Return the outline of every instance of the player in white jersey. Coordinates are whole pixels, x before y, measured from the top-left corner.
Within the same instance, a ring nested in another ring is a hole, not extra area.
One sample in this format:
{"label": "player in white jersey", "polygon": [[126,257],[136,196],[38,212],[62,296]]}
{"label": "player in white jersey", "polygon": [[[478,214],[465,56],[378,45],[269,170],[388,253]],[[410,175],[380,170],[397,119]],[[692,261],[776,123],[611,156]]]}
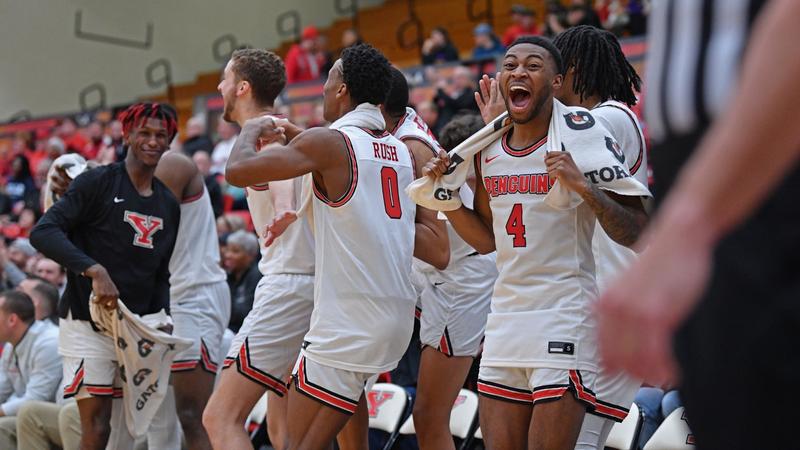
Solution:
{"label": "player in white jersey", "polygon": [[[303,337],[308,329],[313,303],[314,260],[312,235],[306,220],[300,220],[274,241],[263,232],[269,225],[290,223],[296,219],[293,211],[298,203],[300,194],[300,179],[262,183],[248,183],[246,187],[248,206],[259,236],[262,256],[258,266],[263,276],[256,289],[254,303],[230,347],[219,383],[204,413],[202,420],[216,449],[251,448],[250,440],[242,425],[259,398],[268,390],[268,429],[273,446],[282,447],[286,432],[286,380],[299,352]],[[285,68],[280,58],[271,52],[253,49],[235,51],[224,71],[219,87],[225,103],[224,119],[244,124],[248,119],[271,113],[274,101],[285,85]]]}
{"label": "player in white jersey", "polygon": [[[448,219],[466,241],[485,254],[496,249],[499,278],[495,284],[479,378],[481,428],[489,449],[518,448],[574,449],[586,411],[595,408],[594,382],[599,368],[590,303],[596,295],[591,239],[596,219],[616,242],[633,245],[647,220],[640,199],[601,191],[579,171],[568,152],[544,152],[551,120],[569,120],[573,116],[553,117],[553,92],[561,86],[563,70],[560,54],[548,39],[526,36],[512,43],[504,58],[498,84],[514,126],[497,141],[476,156],[476,171],[482,182],[477,185],[473,210],[463,207],[447,213]],[[543,202],[553,179],[583,199],[578,207],[564,210],[554,208]],[[438,177],[447,170],[450,162],[446,154],[442,154],[427,165],[429,176]],[[585,151],[606,151],[597,143]]]}
{"label": "player in white jersey", "polygon": [[394,368],[408,346],[413,324],[415,297],[410,281],[411,263],[415,247],[426,243],[415,239],[415,205],[402,192],[415,176],[412,158],[406,146],[387,132],[378,105],[383,102],[390,85],[389,63],[381,53],[368,45],[361,44],[345,49],[330,71],[324,89],[324,115],[327,120],[336,120],[330,129],[314,128],[295,136],[288,132],[291,142],[272,151],[256,153],[255,143],[259,137],[272,137],[285,130],[268,117],[247,121],[229,162],[226,175],[232,184],[246,185],[312,173],[314,189],[312,201],[316,259],[315,304],[310,327],[293,375],[294,388],[290,390],[288,448],[326,449],[356,409],[366,414],[365,388],[374,375]]}
{"label": "player in white jersey", "polygon": [[[201,422],[202,413],[213,389],[217,368],[223,356],[222,339],[230,317],[230,295],[225,273],[220,266],[220,257],[213,211],[203,177],[194,162],[184,154],[169,150],[163,155],[156,168],[154,175],[166,185],[181,202],[180,207],[181,215],[174,249],[169,264],[170,280],[170,310],[174,325],[173,334],[194,341],[191,347],[176,355],[172,368],[172,382],[176,402],[162,402],[162,408],[166,408],[161,415],[171,424],[162,424],[148,432],[148,445],[159,448],[180,443],[175,438],[175,411],[167,410],[175,405],[187,444],[192,449],[211,449],[210,443]],[[66,189],[71,180],[62,172],[57,172],[54,186],[58,186],[57,194]]]}
{"label": "player in white jersey", "polygon": [[[415,276],[420,280],[420,341],[423,346],[420,361],[418,382],[413,414],[418,443],[421,449],[454,449],[453,439],[448,431],[452,407],[467,376],[474,358],[479,352],[490,304],[492,289],[497,273],[493,256],[480,254],[466,244],[448,224],[446,230],[450,243],[450,260],[446,268],[432,266],[415,258],[414,265]],[[383,109],[387,127],[393,134],[407,145],[417,161],[426,162],[443,148],[414,109],[407,107],[409,96],[408,84],[402,72],[393,67],[392,86]],[[453,147],[482,127],[480,119],[475,116],[470,116],[477,124],[475,130],[463,121],[447,125],[449,142]],[[464,187],[461,192],[464,198],[470,187]]]}
{"label": "player in white jersey", "polygon": [[[606,140],[607,147],[621,163],[626,164],[631,175],[644,185],[648,185],[646,145],[638,120],[629,107],[637,102],[635,90],[640,90],[641,80],[625,57],[616,38],[612,33],[589,26],[577,26],[559,34],[553,43],[561,51],[566,71],[563,85],[556,95],[564,104],[584,107],[591,110],[593,117],[607,128],[611,135]],[[602,368],[596,380],[595,390],[598,400],[597,407],[585,419],[576,450],[602,449],[614,422],[620,422],[627,416],[628,410],[642,382],[623,373]],[[592,247],[595,260],[597,285],[600,291],[618,274],[628,267],[636,256],[634,251],[613,241],[597,222]]]}

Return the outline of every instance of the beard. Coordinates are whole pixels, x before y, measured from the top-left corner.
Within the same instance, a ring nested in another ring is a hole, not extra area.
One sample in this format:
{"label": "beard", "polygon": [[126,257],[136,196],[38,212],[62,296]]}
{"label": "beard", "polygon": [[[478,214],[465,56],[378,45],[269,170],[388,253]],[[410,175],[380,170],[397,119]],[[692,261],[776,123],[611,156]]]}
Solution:
{"label": "beard", "polygon": [[235,97],[228,101],[223,95],[223,114],[222,116],[224,121],[231,123],[236,122],[232,117],[232,112],[234,108],[235,104]]}

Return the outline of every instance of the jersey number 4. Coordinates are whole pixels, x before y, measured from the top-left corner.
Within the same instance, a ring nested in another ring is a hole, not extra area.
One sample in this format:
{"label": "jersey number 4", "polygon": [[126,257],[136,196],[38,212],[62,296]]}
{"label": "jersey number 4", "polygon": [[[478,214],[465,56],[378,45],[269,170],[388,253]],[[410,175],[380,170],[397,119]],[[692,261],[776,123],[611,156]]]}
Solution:
{"label": "jersey number 4", "polygon": [[400,219],[402,215],[399,193],[398,176],[396,171],[393,167],[385,166],[381,170],[381,181],[385,211],[388,216],[393,219]]}
{"label": "jersey number 4", "polygon": [[523,221],[522,206],[519,202],[513,205],[513,206],[505,227],[508,235],[513,236],[513,247],[526,247],[527,242],[525,237],[526,229]]}

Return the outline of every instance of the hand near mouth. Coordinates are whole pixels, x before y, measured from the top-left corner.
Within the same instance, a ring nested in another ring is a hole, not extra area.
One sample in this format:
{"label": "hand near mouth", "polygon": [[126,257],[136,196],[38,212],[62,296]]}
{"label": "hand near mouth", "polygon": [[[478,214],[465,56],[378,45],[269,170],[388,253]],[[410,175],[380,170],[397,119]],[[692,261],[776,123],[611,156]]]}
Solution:
{"label": "hand near mouth", "polygon": [[499,72],[493,79],[484,74],[479,81],[479,91],[475,91],[475,99],[480,111],[483,120],[486,125],[503,113],[506,109],[499,87],[497,80]]}

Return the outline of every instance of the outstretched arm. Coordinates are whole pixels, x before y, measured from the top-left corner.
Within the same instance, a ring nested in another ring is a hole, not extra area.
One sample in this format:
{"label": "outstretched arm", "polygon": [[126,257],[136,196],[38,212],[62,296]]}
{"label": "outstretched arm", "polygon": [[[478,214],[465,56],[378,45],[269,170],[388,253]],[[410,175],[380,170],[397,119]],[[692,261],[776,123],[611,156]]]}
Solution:
{"label": "outstretched arm", "polygon": [[[476,184],[474,203],[474,210],[462,205],[459,209],[444,212],[448,219],[459,236],[477,251],[482,254],[487,254],[495,251],[495,244],[491,211],[488,196],[480,178]],[[441,177],[448,168],[450,161],[448,154],[441,150],[438,155],[427,163],[422,174],[435,179]]]}

